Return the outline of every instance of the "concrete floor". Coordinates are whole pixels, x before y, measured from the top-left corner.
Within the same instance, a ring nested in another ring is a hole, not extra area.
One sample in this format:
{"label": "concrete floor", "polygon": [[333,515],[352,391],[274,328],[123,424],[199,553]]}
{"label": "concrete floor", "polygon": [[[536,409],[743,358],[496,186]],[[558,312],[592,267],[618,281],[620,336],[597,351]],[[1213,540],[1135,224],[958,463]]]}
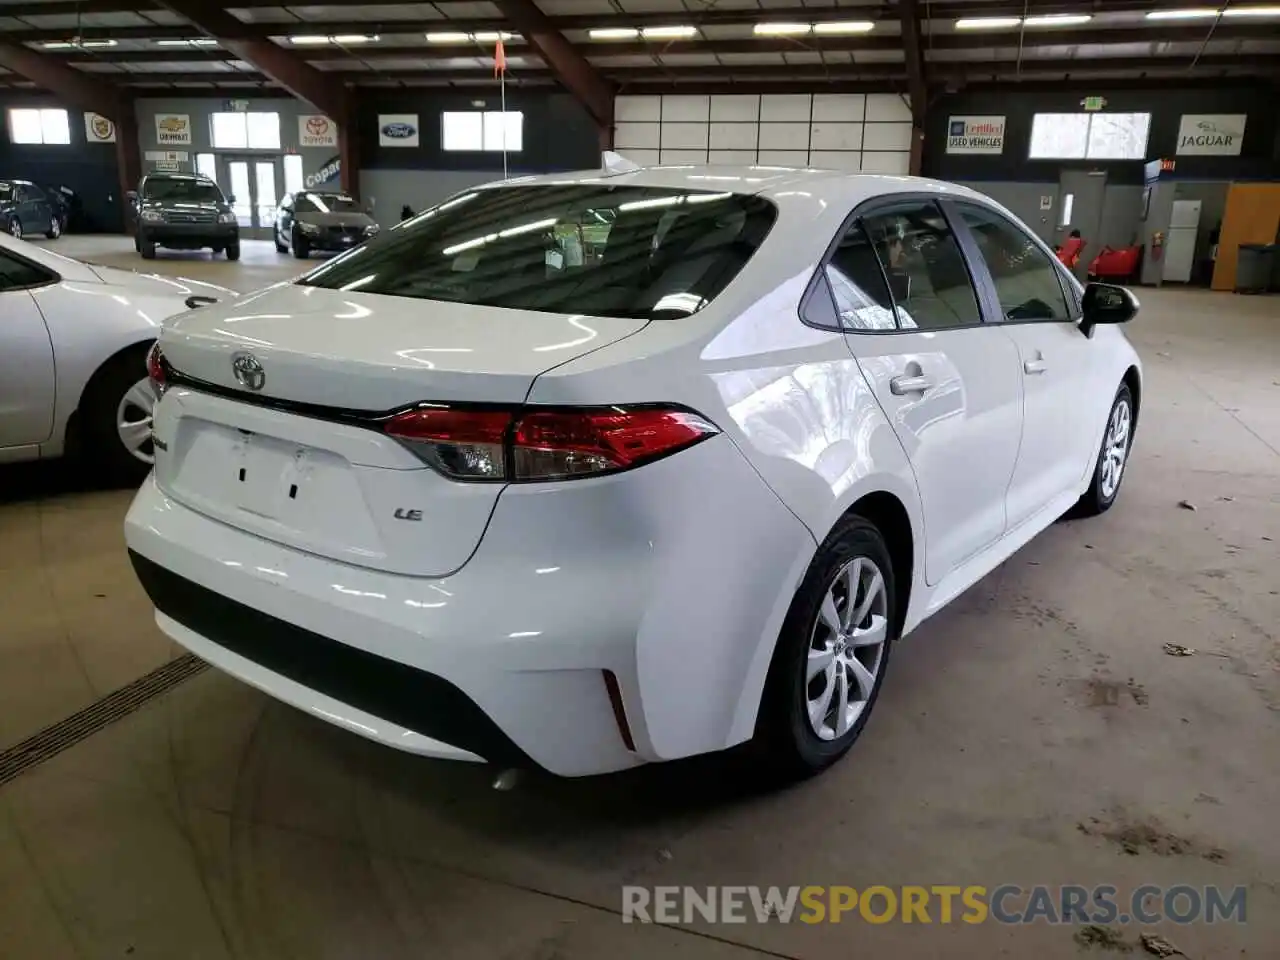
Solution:
{"label": "concrete floor", "polygon": [[[824,777],[785,792],[757,795],[740,787],[735,763],[717,757],[582,782],[528,779],[512,793],[488,791],[486,770],[408,757],[333,729],[210,669],[0,789],[0,956],[19,958],[490,958],[532,960],[673,957],[1073,957],[1080,952],[1072,927],[944,924],[757,924],[663,928],[620,923],[621,884],[891,885],[1172,884],[1248,886],[1248,923],[1158,927],[1190,958],[1280,957],[1280,643],[1280,299],[1150,290],[1131,332],[1148,368],[1137,446],[1120,504],[1103,519],[1057,524],[898,648],[874,719],[853,754]],[[173,657],[126,563],[120,528],[129,493],[84,491],[67,467],[0,470],[0,750]],[[248,289],[298,271],[266,244],[246,244],[241,264],[187,255],[162,258],[147,267]],[[135,256],[121,241],[67,237],[60,251],[131,266]],[[1165,655],[1166,640],[1196,648],[1191,658]]]}

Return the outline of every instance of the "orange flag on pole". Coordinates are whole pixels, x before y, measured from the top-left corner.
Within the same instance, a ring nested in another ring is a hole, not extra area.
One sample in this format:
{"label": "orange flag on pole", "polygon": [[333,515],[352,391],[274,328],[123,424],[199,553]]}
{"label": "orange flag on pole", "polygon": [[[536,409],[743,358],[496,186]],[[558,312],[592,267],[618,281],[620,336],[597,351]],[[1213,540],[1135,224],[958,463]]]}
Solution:
{"label": "orange flag on pole", "polygon": [[494,76],[505,75],[507,65],[506,61],[504,45],[500,38],[496,43],[494,63]]}

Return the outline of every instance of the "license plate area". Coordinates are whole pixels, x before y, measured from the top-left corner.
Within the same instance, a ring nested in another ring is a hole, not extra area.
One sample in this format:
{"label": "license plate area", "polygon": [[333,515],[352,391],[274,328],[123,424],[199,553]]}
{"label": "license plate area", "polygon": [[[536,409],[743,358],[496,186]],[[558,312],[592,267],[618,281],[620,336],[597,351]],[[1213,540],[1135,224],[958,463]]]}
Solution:
{"label": "license plate area", "polygon": [[234,502],[241,510],[277,522],[305,508],[309,500],[313,498],[316,476],[334,468],[334,456],[308,447],[244,431],[236,431],[229,466],[234,473],[232,488],[235,492]]}

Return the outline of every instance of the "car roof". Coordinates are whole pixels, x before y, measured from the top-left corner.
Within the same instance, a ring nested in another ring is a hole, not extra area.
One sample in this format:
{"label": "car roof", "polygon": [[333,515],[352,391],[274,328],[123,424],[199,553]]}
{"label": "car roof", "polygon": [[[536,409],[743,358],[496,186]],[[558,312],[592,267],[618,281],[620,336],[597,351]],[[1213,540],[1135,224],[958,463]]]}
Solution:
{"label": "car roof", "polygon": [[169,172],[158,171],[150,173],[144,175],[143,179],[165,179],[188,180],[200,182],[215,183],[212,179],[202,174],[192,174]]}
{"label": "car roof", "polygon": [[18,185],[29,185],[34,186],[35,184],[31,180],[12,178],[0,178],[0,182],[8,183]]}
{"label": "car roof", "polygon": [[867,174],[825,169],[756,165],[746,166],[688,165],[642,167],[626,171],[590,171],[522,177],[484,185],[488,188],[527,184],[542,185],[597,182],[624,185],[763,195],[781,206],[793,199],[810,205],[815,199],[848,208],[864,200],[896,193],[934,193],[990,202],[988,198],[967,187],[935,179],[885,174]]}

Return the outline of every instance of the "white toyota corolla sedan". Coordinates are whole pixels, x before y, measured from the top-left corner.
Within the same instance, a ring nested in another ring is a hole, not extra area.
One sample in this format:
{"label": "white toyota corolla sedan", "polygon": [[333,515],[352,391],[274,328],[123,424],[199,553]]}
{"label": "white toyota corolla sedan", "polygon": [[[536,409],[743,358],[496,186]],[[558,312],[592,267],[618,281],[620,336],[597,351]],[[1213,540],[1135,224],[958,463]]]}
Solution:
{"label": "white toyota corolla sedan", "polygon": [[163,321],[196,306],[236,297],[234,291],[204,283],[153,276],[78,261],[0,233],[0,463],[56,457],[75,447],[84,453],[85,468],[98,479],[135,485],[146,477],[152,463],[151,420],[154,392],[148,381],[145,359]]}
{"label": "white toyota corolla sedan", "polygon": [[1123,288],[1079,285],[1025,226],[988,198],[962,187],[921,179],[768,168],[672,167],[515,180],[465,192],[289,283],[192,313],[166,326],[149,365],[161,397],[154,415],[156,466],[127,515],[128,549],[163,630],[205,660],[285,701],[374,740],[422,754],[585,775],[715,751],[751,740],[782,771],[805,776],[839,759],[867,723],[894,643],[1070,509],[1099,514],[1116,499],[1136,424],[1142,382],[1138,357],[1116,325],[1133,317],[1138,304]]}

